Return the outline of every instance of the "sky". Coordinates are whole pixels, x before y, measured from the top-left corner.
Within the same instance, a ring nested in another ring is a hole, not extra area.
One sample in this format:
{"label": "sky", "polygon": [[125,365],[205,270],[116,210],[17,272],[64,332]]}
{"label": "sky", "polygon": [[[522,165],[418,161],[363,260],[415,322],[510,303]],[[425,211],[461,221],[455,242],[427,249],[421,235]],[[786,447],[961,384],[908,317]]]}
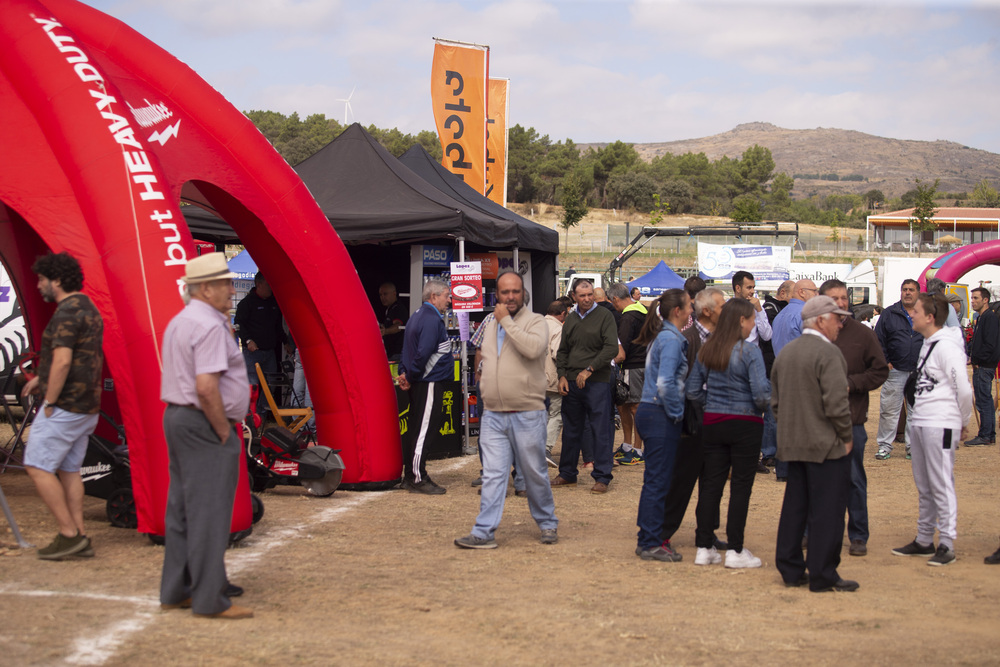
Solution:
{"label": "sky", "polygon": [[434,37],[490,45],[490,76],[511,79],[510,123],[532,128],[556,141],[649,143],[698,138],[727,131],[742,123],[763,121],[788,129],[839,128],[899,139],[946,140],[1000,154],[1000,0],[941,0],[931,5],[910,0],[851,2],[604,0],[509,1],[341,0],[90,0],[86,3],[120,19],[189,65],[240,110],[268,110],[305,117],[317,113],[345,121],[345,99],[351,94],[351,120],[410,133],[435,129],[429,90]]}

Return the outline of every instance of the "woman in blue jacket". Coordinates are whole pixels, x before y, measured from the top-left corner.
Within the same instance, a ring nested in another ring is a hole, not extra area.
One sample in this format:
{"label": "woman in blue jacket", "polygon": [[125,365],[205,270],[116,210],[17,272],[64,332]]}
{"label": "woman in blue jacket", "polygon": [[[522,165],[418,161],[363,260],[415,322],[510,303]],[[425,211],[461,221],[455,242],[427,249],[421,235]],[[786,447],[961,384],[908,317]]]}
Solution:
{"label": "woman in blue jacket", "polygon": [[645,469],[637,516],[638,534],[636,554],[644,560],[674,561],[679,559],[673,551],[663,546],[661,535],[663,528],[666,498],[671,482],[684,412],[684,380],[687,373],[686,340],[679,330],[687,321],[692,309],[689,295],[683,289],[671,289],[663,293],[659,299],[657,316],[652,307],[635,343],[648,346],[642,394],[635,418],[635,425],[645,444]]}
{"label": "woman in blue jacket", "polygon": [[759,456],[763,426],[763,412],[770,400],[770,385],[767,378],[762,354],[757,345],[746,340],[755,325],[755,311],[749,301],[736,298],[726,303],[722,309],[716,330],[700,350],[697,361],[686,382],[686,397],[703,405],[705,410],[703,425],[701,430],[704,464],[699,483],[699,499],[696,510],[696,566],[720,563],[723,559],[714,546],[714,531],[719,528],[721,499],[727,478],[731,475],[727,528],[728,549],[726,553],[725,568],[753,568],[761,566],[761,561],[744,547],[744,529]]}

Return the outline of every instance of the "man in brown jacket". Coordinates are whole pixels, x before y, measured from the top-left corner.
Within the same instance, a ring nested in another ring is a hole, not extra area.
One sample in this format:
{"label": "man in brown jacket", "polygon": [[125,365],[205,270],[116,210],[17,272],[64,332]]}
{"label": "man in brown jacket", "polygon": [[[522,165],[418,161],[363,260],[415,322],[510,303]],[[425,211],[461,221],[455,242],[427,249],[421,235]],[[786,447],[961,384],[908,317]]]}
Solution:
{"label": "man in brown jacket", "polygon": [[[842,328],[834,343],[842,353],[847,363],[850,414],[852,422],[851,481],[847,512],[848,516],[847,534],[850,541],[849,554],[853,556],[866,556],[868,536],[867,481],[864,465],[864,450],[867,439],[865,424],[868,413],[870,392],[880,388],[888,376],[888,366],[878,340],[873,331],[847,315],[843,319]],[[832,278],[821,285],[819,293],[833,298],[839,309],[848,310],[849,304],[846,283]]]}
{"label": "man in brown jacket", "polygon": [[[852,438],[852,427],[848,399],[847,362],[834,344],[841,327],[840,316],[850,312],[839,309],[829,296],[817,296],[807,302],[802,309],[803,334],[785,346],[776,359],[772,372],[772,406],[778,426],[778,459],[789,462],[789,473],[778,528],[775,563],[787,587],[809,584],[810,591],[854,591],[859,587],[857,582],[840,579],[838,571],[850,481]],[[802,539],[807,528],[809,532],[808,559],[803,558]]]}
{"label": "man in brown jacket", "polygon": [[545,407],[546,378],[545,365],[548,337],[547,326],[543,317],[524,308],[524,283],[520,275],[513,271],[500,273],[497,282],[498,301],[494,311],[495,320],[489,324],[483,339],[480,395],[485,409],[480,424],[479,446],[483,465],[482,478],[481,509],[471,533],[454,541],[457,547],[471,549],[490,549],[498,547],[494,537],[502,516],[512,462],[524,479],[530,513],[541,530],[540,543],[553,545],[558,541],[553,499],[546,468],[545,451],[547,415]]}

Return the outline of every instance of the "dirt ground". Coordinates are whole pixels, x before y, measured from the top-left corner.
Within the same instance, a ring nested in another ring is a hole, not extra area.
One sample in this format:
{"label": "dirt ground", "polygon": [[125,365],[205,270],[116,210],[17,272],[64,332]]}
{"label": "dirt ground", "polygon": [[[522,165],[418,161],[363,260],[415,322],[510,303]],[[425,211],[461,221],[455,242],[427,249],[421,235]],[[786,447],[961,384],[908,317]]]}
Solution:
{"label": "dirt ground", "polygon": [[[982,558],[998,548],[1000,455],[997,446],[959,449],[955,472],[959,502],[958,562],[943,568],[926,567],[926,560],[894,557],[889,549],[909,542],[915,534],[917,498],[907,460],[896,453],[887,462],[874,461],[878,392],[874,393],[866,456],[871,532],[867,558],[843,556],[841,574],[862,584],[855,594],[817,594],[783,587],[772,560],[783,486],[771,475],[757,475],[747,526],[746,546],[765,561],[763,569],[738,571],[694,566],[694,500],[673,545],[685,556],[682,563],[643,562],[635,556],[635,518],[643,467],[616,468],[610,494],[593,497],[588,485],[556,490],[560,542],[542,547],[524,500],[510,495],[495,551],[458,550],[451,541],[469,532],[478,510],[476,456],[433,462],[429,467],[434,479],[449,489],[446,496],[430,497],[401,492],[357,493],[339,490],[331,498],[314,498],[288,487],[262,494],[267,512],[252,534],[226,556],[231,579],[247,589],[239,603],[255,609],[254,619],[239,621],[200,620],[183,611],[160,612],[157,597],[162,551],[142,535],[107,524],[102,500],[87,498],[84,512],[97,557],[63,562],[37,561],[33,550],[18,549],[5,522],[0,523],[0,665],[270,665],[274,664],[491,665],[623,664],[638,665],[761,664],[1000,664],[997,601],[1000,597],[1000,567],[985,566]],[[54,526],[23,471],[7,471],[0,482],[25,538],[42,547],[54,536]]]}

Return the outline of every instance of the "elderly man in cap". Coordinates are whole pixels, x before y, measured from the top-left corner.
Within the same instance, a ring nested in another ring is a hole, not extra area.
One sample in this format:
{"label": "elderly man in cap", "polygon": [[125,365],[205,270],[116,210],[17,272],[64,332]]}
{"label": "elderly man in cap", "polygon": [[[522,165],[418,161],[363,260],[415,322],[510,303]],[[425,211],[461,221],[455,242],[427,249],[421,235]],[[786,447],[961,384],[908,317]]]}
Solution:
{"label": "elderly man in cap", "polygon": [[164,334],[161,398],[167,405],[164,416],[164,430],[168,448],[170,480],[165,525],[165,548],[160,597],[162,610],[191,608],[196,617],[236,619],[252,617],[253,611],[230,603],[224,562],[243,445],[233,426],[246,416],[250,395],[246,367],[230,326],[228,314],[235,291],[224,253],[210,253],[188,261],[185,270],[186,307],[171,320]]}
{"label": "elderly man in cap", "polygon": [[[788,343],[777,357],[772,370],[772,408],[778,421],[778,458],[789,463],[788,478],[778,528],[775,562],[786,586],[796,587],[808,584],[812,592],[857,590],[859,583],[841,579],[838,571],[851,476],[852,423],[848,397],[847,363],[835,344],[842,325],[840,316],[850,315],[829,296],[816,296],[804,304],[801,313],[803,328],[802,335]],[[803,557],[802,540],[807,528],[809,533],[808,558]]]}

